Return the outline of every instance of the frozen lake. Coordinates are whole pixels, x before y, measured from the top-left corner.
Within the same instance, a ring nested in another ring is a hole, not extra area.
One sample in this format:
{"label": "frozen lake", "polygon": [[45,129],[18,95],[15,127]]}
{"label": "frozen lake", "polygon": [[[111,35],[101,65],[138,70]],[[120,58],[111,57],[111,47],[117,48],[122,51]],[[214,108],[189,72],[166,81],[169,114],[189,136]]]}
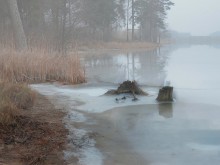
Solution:
{"label": "frozen lake", "polygon": [[[32,87],[48,97],[58,106],[62,106],[68,109],[69,118],[65,119],[66,124],[71,131],[75,132],[74,123],[81,123],[79,130],[90,132],[96,132],[99,136],[92,141],[89,149],[82,150],[80,156],[80,164],[85,165],[96,165],[103,164],[105,165],[118,164],[135,165],[133,164],[148,165],[208,165],[206,164],[218,165],[220,161],[220,102],[219,98],[220,92],[220,78],[219,74],[220,68],[220,49],[216,47],[204,45],[178,47],[170,46],[164,47],[158,50],[142,52],[124,53],[120,53],[114,52],[102,54],[90,54],[82,56],[82,64],[85,66],[88,83],[75,86],[63,86],[47,84],[32,85]],[[133,103],[129,97],[123,102],[116,103],[114,96],[101,96],[109,89],[116,88],[117,84],[128,79],[137,81],[151,96],[139,97],[139,101]],[[155,100],[159,87],[163,85],[168,80],[174,88],[176,102],[172,104],[158,104]]]}

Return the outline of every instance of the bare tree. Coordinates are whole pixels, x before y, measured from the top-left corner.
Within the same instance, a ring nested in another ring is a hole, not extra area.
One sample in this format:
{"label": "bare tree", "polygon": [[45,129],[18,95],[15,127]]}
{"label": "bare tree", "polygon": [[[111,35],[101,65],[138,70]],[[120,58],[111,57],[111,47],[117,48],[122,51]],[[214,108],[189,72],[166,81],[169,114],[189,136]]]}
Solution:
{"label": "bare tree", "polygon": [[17,0],[7,0],[10,13],[12,23],[13,27],[14,34],[15,40],[15,44],[17,49],[19,50],[23,50],[27,49],[27,43],[26,38],[23,27],[19,11],[18,9]]}
{"label": "bare tree", "polygon": [[130,4],[130,0],[127,0],[127,4],[126,15],[126,19],[127,33],[127,43],[129,40],[129,10]]}
{"label": "bare tree", "polygon": [[132,19],[131,17],[132,21],[132,41],[134,41],[134,32],[135,24],[135,20],[134,11],[135,13],[134,8],[134,0],[132,0]]}

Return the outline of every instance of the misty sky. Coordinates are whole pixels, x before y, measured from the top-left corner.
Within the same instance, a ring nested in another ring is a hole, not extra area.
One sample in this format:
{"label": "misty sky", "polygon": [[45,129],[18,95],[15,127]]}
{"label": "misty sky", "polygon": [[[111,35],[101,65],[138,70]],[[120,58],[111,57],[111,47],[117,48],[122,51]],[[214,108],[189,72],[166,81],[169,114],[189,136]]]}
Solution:
{"label": "misty sky", "polygon": [[169,29],[174,30],[176,30],[182,32],[189,32],[193,35],[208,35],[213,32],[218,31],[220,31],[220,0],[170,0],[175,3],[168,15],[168,19],[167,21]]}

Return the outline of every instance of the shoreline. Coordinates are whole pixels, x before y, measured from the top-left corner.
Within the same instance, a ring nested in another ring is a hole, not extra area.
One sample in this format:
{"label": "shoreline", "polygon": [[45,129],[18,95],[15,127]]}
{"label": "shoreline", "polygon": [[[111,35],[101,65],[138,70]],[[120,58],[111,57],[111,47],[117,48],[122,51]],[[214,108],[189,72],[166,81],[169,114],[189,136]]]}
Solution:
{"label": "shoreline", "polygon": [[159,43],[141,42],[114,42],[104,43],[100,42],[102,43],[96,43],[89,45],[88,44],[84,46],[85,45],[79,46],[75,49],[77,50],[79,54],[88,53],[95,53],[116,52],[129,52],[144,51],[148,51],[156,49],[169,43]]}
{"label": "shoreline", "polygon": [[[63,119],[66,114],[64,111],[55,108],[53,104],[44,96],[37,93],[36,99],[34,105],[31,109],[21,111],[19,118],[23,119],[26,124],[21,125],[22,127],[16,129],[27,130],[25,133],[30,134],[25,141],[21,143],[13,142],[8,145],[4,144],[3,140],[0,138],[0,156],[0,164],[8,165],[12,164],[14,165],[31,164],[29,163],[35,164],[39,163],[44,164],[61,164],[65,165],[67,163],[64,159],[64,155],[63,151],[64,151],[67,145],[67,139],[68,131],[65,127],[65,124],[63,123]],[[3,134],[6,133],[5,132],[0,131],[0,135],[7,136]],[[8,136],[12,136],[10,133]],[[18,140],[21,137],[17,137]]]}
{"label": "shoreline", "polygon": [[[121,106],[114,102],[115,97],[108,97],[110,96],[103,97],[99,97],[101,93],[104,93],[108,88],[106,90],[94,89],[89,88],[80,92],[73,88],[64,87],[64,88],[51,85],[35,85],[31,88],[37,91],[44,95],[48,96],[48,99],[58,108],[63,107],[68,114],[65,123],[70,133],[68,137],[69,144],[67,150],[65,150],[67,162],[72,163],[72,157],[76,156],[79,162],[77,163],[89,164],[93,165],[94,164],[100,165],[104,164],[106,165],[117,164],[117,162],[121,162],[123,164],[127,164],[132,161],[131,165],[136,164],[135,162],[141,162],[142,165],[146,162],[136,151],[132,150],[128,152],[131,148],[130,144],[124,139],[124,134],[117,134],[117,130],[114,129],[114,124],[111,119],[109,119],[106,111],[110,110],[119,106],[125,107],[133,105],[141,105],[146,102],[150,103],[155,99],[152,97],[148,97],[150,98],[143,97],[140,102],[136,103],[131,102],[131,100],[128,100],[127,104],[122,104]],[[83,103],[79,105],[80,101],[85,100],[85,98],[88,102],[87,104]],[[105,106],[97,106],[94,102],[101,104],[104,103]],[[74,148],[79,149],[74,151]],[[87,95],[88,92],[91,95]],[[89,102],[92,105],[88,105]],[[91,109],[93,107],[96,109]]]}

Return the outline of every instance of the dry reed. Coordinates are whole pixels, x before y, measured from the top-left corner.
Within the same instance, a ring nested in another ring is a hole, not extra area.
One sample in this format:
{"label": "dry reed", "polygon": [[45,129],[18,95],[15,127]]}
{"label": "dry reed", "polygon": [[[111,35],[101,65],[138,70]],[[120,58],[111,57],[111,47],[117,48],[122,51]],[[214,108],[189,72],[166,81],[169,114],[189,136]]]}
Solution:
{"label": "dry reed", "polygon": [[15,118],[20,115],[20,111],[19,110],[23,109],[27,109],[32,107],[34,103],[35,97],[35,92],[32,91],[27,85],[23,84],[14,84],[6,82],[0,82],[0,124],[7,125],[15,123]]}
{"label": "dry reed", "polygon": [[27,109],[33,106],[35,98],[35,92],[34,92],[25,84],[20,84],[4,83],[0,83],[0,99],[9,102],[13,103],[18,109]]}
{"label": "dry reed", "polygon": [[12,49],[2,49],[0,53],[0,79],[11,82],[26,82],[30,83],[54,81],[58,81],[73,84],[81,83],[85,81],[84,72],[80,64],[79,58],[75,55],[60,56],[56,54],[49,53],[45,51],[34,50],[23,52],[17,52]]}
{"label": "dry reed", "polygon": [[6,100],[1,100],[0,103],[0,124],[6,125],[13,124],[15,123],[15,119],[19,114],[19,112],[16,106],[11,102],[5,101]]}

